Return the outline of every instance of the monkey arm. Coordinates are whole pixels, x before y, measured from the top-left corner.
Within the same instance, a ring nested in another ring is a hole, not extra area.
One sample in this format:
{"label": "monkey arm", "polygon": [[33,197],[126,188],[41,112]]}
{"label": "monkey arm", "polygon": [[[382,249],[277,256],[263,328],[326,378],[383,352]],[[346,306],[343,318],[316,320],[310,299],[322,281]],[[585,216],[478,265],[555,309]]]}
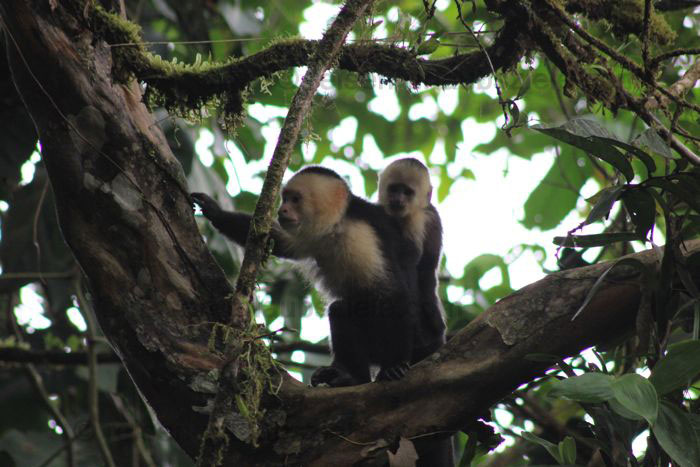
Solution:
{"label": "monkey arm", "polygon": [[426,230],[423,245],[423,252],[417,267],[418,285],[420,301],[420,325],[427,326],[433,333],[444,335],[445,330],[444,313],[442,305],[437,293],[437,275],[442,247],[442,226],[440,217],[433,205],[428,206],[430,215],[426,225]]}
{"label": "monkey arm", "polygon": [[[251,222],[251,216],[245,213],[224,211],[214,199],[203,193],[192,193],[191,197],[194,202],[201,207],[203,215],[210,221],[215,228],[227,237],[242,246],[246,243],[247,237]],[[295,257],[292,251],[287,235],[279,225],[274,223],[270,234],[274,243],[273,248],[271,253],[276,256],[291,259]]]}

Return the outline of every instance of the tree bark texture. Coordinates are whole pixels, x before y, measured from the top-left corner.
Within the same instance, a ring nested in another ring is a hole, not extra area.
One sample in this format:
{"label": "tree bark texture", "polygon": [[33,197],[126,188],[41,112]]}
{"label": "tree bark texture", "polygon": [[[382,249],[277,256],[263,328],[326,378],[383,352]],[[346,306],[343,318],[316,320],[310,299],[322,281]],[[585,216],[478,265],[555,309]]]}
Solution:
{"label": "tree bark texture", "polygon": [[[89,281],[91,296],[101,327],[163,425],[190,455],[196,456],[207,417],[201,410],[213,397],[210,373],[224,364],[207,346],[213,323],[226,323],[231,315],[232,288],[206,248],[194,222],[183,173],[152,116],[142,104],[139,85],[123,86],[112,83],[110,49],[86,28],[84,19],[61,6],[52,11],[48,1],[4,0],[0,8],[14,81],[40,133],[43,159],[49,173],[63,234]],[[528,354],[543,353],[564,357],[632,330],[640,300],[640,279],[638,271],[622,267],[612,272],[582,315],[570,321],[595,281],[610,265],[602,264],[553,274],[505,298],[457,334],[438,353],[411,369],[402,381],[343,388],[307,388],[286,375],[278,392],[265,398],[266,416],[259,448],[254,448],[231,435],[226,465],[302,464],[307,465],[349,465],[361,459],[379,439],[391,443],[398,438],[459,429],[520,385],[542,375],[548,364],[525,358]],[[654,251],[634,255],[642,262],[656,268],[661,260]],[[684,253],[700,250],[700,241],[687,244]],[[700,272],[693,270],[693,278],[698,281]]]}
{"label": "tree bark texture", "polygon": [[51,12],[49,2],[3,1],[1,9],[13,79],[40,134],[43,161],[49,173],[63,234],[90,283],[91,296],[101,326],[141,391],[178,442],[191,453],[197,446],[197,434],[207,419],[187,409],[205,404],[204,397],[189,387],[196,375],[221,365],[207,349],[210,323],[229,320],[232,289],[203,243],[193,218],[183,173],[155,121],[140,101],[141,91],[136,83],[128,87],[113,84],[111,77],[111,53],[104,43],[94,42],[92,32],[61,6]]}

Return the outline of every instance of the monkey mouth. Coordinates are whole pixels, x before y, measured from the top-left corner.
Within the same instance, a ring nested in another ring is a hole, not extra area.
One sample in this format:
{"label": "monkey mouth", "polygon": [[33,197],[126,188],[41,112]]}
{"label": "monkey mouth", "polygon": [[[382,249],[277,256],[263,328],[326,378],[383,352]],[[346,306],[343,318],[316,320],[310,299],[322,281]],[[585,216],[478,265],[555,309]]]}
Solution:
{"label": "monkey mouth", "polygon": [[299,225],[299,223],[291,219],[282,217],[280,216],[278,220],[282,228],[287,231],[293,231],[297,229]]}
{"label": "monkey mouth", "polygon": [[404,205],[400,204],[389,204],[389,210],[392,214],[397,215],[399,215],[403,213],[405,209]]}

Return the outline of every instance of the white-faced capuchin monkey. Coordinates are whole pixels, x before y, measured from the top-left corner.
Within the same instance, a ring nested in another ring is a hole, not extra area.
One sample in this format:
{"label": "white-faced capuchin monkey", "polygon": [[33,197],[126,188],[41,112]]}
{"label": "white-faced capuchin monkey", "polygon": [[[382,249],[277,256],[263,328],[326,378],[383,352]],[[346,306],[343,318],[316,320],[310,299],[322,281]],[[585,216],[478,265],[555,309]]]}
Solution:
{"label": "white-faced capuchin monkey", "polygon": [[419,326],[425,330],[423,337],[428,337],[428,354],[436,350],[435,345],[439,340],[437,347],[445,342],[445,321],[443,308],[437,293],[437,275],[442,247],[442,226],[440,217],[436,209],[431,203],[432,188],[427,167],[417,159],[406,158],[393,161],[380,175],[378,184],[379,204],[384,207],[387,213],[399,221],[403,234],[415,244],[420,256],[417,266],[417,278],[420,307]]}
{"label": "white-faced capuchin monkey", "polygon": [[[370,366],[378,365],[377,380],[394,380],[402,377],[410,365],[430,354],[445,340],[443,336],[436,340],[435,332],[419,321],[417,274],[421,252],[414,241],[405,235],[395,217],[388,215],[382,206],[368,202],[352,194],[346,182],[334,171],[321,167],[311,166],[303,169],[290,179],[283,190],[278,219],[271,232],[273,243],[272,255],[311,263],[312,278],[332,301],[328,311],[333,355],[331,366],[319,368],[312,376],[312,385],[327,384],[333,387],[367,383],[371,381]],[[251,218],[248,214],[223,211],[213,199],[203,193],[192,193],[192,198],[202,209],[203,213],[219,231],[241,245],[245,244]],[[421,467],[452,467],[454,463],[450,439],[423,438],[415,442],[419,459],[417,465]]]}
{"label": "white-faced capuchin monkey", "polygon": [[[432,188],[427,167],[415,158],[404,158],[393,162],[385,168],[380,175],[378,185],[379,203],[389,215],[397,219],[404,237],[414,244],[419,256],[416,268],[419,303],[418,326],[421,330],[414,343],[414,363],[435,352],[445,341],[446,326],[443,308],[437,293],[437,277],[442,247],[442,225],[440,215],[431,203]],[[454,466],[453,438],[444,438],[429,441],[416,447],[419,454],[418,466]]]}
{"label": "white-faced capuchin monkey", "polygon": [[[418,253],[413,244],[405,241],[394,219],[387,215],[381,207],[353,195],[345,181],[334,171],[321,167],[311,166],[303,169],[291,178],[282,191],[282,203],[278,212],[279,223],[274,224],[271,234],[273,242],[272,255],[295,260],[306,260],[304,272],[308,273],[325,295],[333,301],[328,310],[330,324],[333,360],[330,366],[319,368],[312,377],[312,385],[346,386],[371,382],[370,365],[379,365],[378,380],[389,380],[401,378],[413,361],[414,344],[422,331],[417,327],[418,301],[415,279],[408,264],[417,263]],[[202,209],[203,213],[219,231],[241,245],[245,244],[251,218],[248,214],[223,211],[213,199],[203,193],[192,193],[192,198]]]}

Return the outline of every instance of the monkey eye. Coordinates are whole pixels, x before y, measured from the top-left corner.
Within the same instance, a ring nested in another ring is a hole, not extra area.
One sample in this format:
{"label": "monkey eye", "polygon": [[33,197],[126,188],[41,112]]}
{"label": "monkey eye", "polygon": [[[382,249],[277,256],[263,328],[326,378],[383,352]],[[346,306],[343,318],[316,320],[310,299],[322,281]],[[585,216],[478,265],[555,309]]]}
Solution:
{"label": "monkey eye", "polygon": [[295,203],[293,204],[298,204],[301,200],[301,195],[295,194],[283,194],[282,198],[284,203],[288,202]]}
{"label": "monkey eye", "polygon": [[388,192],[393,194],[400,193],[401,193],[402,190],[400,185],[398,184],[390,184],[388,188]]}
{"label": "monkey eye", "polygon": [[413,196],[415,192],[414,191],[413,189],[406,187],[404,191],[404,194],[407,196]]}

